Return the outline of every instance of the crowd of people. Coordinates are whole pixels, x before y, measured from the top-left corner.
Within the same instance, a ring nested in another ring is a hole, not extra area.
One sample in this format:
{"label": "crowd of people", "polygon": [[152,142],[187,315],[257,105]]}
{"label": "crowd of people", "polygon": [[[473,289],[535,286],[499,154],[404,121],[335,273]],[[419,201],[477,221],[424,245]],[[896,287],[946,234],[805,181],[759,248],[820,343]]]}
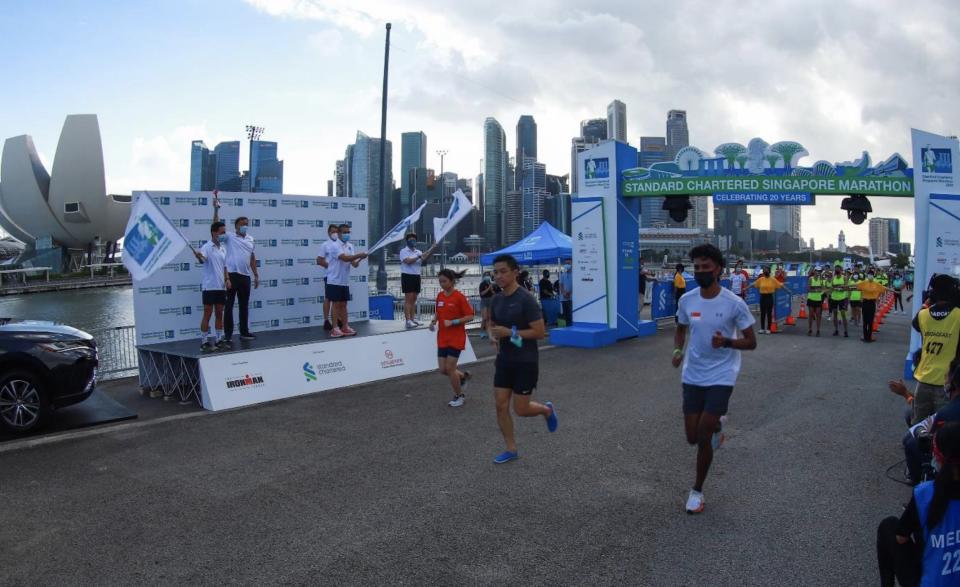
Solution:
{"label": "crowd of people", "polygon": [[[919,333],[921,344],[912,359],[915,388],[911,392],[902,380],[889,381],[889,389],[907,402],[904,416],[906,431],[902,440],[907,483],[913,487],[910,500],[899,517],[891,516],[881,522],[877,531],[877,558],[882,586],[960,585],[960,443],[960,302],[960,283],[950,275],[934,275],[923,295],[923,306],[912,321],[913,329]],[[895,300],[901,298],[906,281],[894,274],[890,289]],[[864,321],[868,320],[868,293],[864,291]]]}

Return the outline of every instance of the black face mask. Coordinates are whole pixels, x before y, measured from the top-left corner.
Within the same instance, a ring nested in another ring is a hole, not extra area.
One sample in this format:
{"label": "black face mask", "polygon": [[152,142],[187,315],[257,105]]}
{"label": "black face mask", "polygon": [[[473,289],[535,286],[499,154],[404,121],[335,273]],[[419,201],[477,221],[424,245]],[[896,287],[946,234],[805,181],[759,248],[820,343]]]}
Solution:
{"label": "black face mask", "polygon": [[715,281],[715,276],[713,272],[695,272],[694,276],[697,283],[701,288],[707,288],[711,286]]}

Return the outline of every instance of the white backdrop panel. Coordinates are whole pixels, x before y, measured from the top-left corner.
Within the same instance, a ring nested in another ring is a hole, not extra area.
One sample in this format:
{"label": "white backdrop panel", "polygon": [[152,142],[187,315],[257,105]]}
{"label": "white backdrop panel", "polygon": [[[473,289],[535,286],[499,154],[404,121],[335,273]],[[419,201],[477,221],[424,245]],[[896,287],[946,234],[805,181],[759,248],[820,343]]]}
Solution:
{"label": "white backdrop panel", "polygon": [[[366,250],[368,229],[367,200],[358,198],[334,198],[278,194],[220,192],[221,218],[232,231],[234,219],[240,216],[249,217],[249,233],[255,240],[261,287],[252,291],[249,317],[251,332],[319,325],[322,321],[323,288],[321,268],[315,263],[330,223],[349,223],[352,227],[352,241],[358,251]],[[200,288],[202,267],[187,248],[171,263],[163,267],[146,280],[134,282],[134,303],[137,344],[148,344],[198,338],[202,308]],[[198,248],[209,239],[209,228],[213,217],[212,196],[209,192],[151,192],[134,192],[134,198],[149,195],[194,246]],[[365,259],[351,274],[351,300],[349,309],[351,321],[368,320],[368,267]]]}

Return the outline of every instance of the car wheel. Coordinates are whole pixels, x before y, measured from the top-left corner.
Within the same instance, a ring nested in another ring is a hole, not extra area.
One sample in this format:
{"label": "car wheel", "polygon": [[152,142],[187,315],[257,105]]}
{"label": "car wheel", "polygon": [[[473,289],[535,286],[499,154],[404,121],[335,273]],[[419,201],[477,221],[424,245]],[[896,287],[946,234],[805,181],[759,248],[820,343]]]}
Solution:
{"label": "car wheel", "polygon": [[0,424],[13,432],[22,433],[35,429],[42,423],[47,411],[47,399],[40,380],[35,374],[25,371],[16,371],[4,374],[0,380]]}

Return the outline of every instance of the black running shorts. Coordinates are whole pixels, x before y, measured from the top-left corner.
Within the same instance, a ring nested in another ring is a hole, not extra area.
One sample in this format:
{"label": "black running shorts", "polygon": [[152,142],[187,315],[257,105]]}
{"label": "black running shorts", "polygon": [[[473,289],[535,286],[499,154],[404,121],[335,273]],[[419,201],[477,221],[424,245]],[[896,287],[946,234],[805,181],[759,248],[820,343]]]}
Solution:
{"label": "black running shorts", "polygon": [[531,395],[536,388],[538,381],[538,362],[511,362],[502,360],[498,357],[495,363],[494,387],[500,389],[509,389],[519,395]]}

